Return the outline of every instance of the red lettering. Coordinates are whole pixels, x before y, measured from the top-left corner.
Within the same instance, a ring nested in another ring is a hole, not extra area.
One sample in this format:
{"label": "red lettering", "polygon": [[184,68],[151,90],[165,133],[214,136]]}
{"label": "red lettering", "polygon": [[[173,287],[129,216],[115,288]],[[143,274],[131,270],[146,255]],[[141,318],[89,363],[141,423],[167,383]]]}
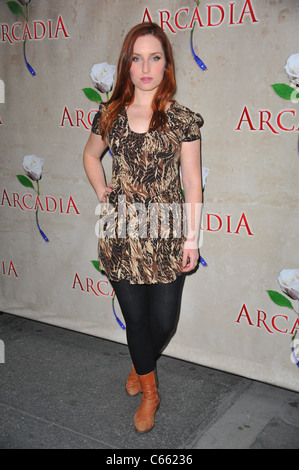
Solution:
{"label": "red lettering", "polygon": [[89,129],[89,127],[85,124],[83,120],[84,116],[84,112],[81,110],[76,110],[77,120],[77,127],[80,127],[80,122],[82,122],[83,126],[87,129]]}
{"label": "red lettering", "polygon": [[275,322],[276,320],[276,318],[280,317],[285,319],[288,320],[288,317],[283,315],[277,315],[272,318],[272,325],[275,330],[281,333],[286,333],[288,332],[287,328],[286,330],[281,330],[277,327]]}
{"label": "red lettering", "polygon": [[33,209],[33,205],[32,207],[28,207],[25,202],[25,198],[28,197],[31,199],[32,199],[32,195],[30,194],[25,194],[22,199],[23,204],[25,208],[30,210]]}
{"label": "red lettering", "polygon": [[109,295],[109,292],[103,292],[100,287],[100,284],[104,283],[105,284],[109,287],[109,282],[105,280],[102,280],[97,283],[97,288],[100,293],[101,294],[106,296]]}
{"label": "red lettering", "polygon": [[87,120],[90,125],[91,127],[92,125],[93,117],[91,120],[91,115],[96,113],[97,111],[98,110],[93,110],[89,112],[87,118]]}
{"label": "red lettering", "polygon": [[[45,24],[43,22],[39,21],[35,21],[33,22],[34,28],[34,39],[38,39],[36,40],[43,39],[45,37],[46,29]],[[39,37],[37,34],[37,25],[40,25],[42,27],[41,34]]]}
{"label": "red lettering", "polygon": [[226,218],[227,216],[227,233],[232,233],[230,229],[230,223],[231,215],[227,215]]}
{"label": "red lettering", "polygon": [[[9,24],[1,24],[1,41],[4,42],[8,41],[12,45],[14,41],[16,42],[25,41],[26,39],[31,40],[39,40],[45,38],[47,31],[47,25],[48,27],[48,39],[58,39],[60,31],[66,39],[70,37],[64,23],[61,14],[58,18],[54,37],[52,31],[52,20],[48,20],[48,25],[42,21],[36,20],[32,22],[33,27],[31,29],[27,21],[23,24],[20,22],[14,23],[11,28],[11,36],[9,33]],[[19,31],[17,32],[18,27]]]}
{"label": "red lettering", "polygon": [[[46,203],[46,211],[49,212],[54,212],[56,210],[57,206],[56,200],[52,197],[47,196],[45,197]],[[49,207],[48,200],[49,200],[53,201],[54,205],[54,208],[51,210]]]}
{"label": "red lettering", "polygon": [[177,28],[182,30],[187,28],[187,24],[186,22],[185,26],[181,26],[178,21],[179,14],[183,11],[187,12],[188,15],[188,8],[183,8],[179,10],[178,10],[175,16],[175,23],[177,27]]}
{"label": "red lettering", "polygon": [[[271,112],[266,110],[259,111],[260,113],[260,126],[259,130],[265,130],[263,124],[267,124],[267,125],[271,131],[275,134],[279,134],[278,131],[276,131],[270,123],[271,122],[269,122],[272,116],[271,117]],[[266,119],[265,121],[263,116],[265,112],[267,116]]]}
{"label": "red lettering", "polygon": [[194,21],[198,21],[199,26],[202,27],[203,27],[203,24],[202,24],[198,9],[198,7],[195,7],[194,11],[189,28],[192,29],[193,27],[193,25]]}
{"label": "red lettering", "polygon": [[296,329],[299,329],[299,319],[297,318],[291,331],[290,334],[293,336]]}
{"label": "red lettering", "polygon": [[63,113],[62,122],[61,120],[60,126],[63,127],[64,127],[64,120],[68,119],[70,123],[70,126],[73,127],[74,127],[74,125],[71,119],[71,117],[68,111],[67,106],[65,106]]}
{"label": "red lettering", "polygon": [[74,286],[78,283],[82,291],[84,291],[84,289],[79,276],[76,272],[72,288],[75,289],[76,287]]}
{"label": "red lettering", "polygon": [[143,16],[142,23],[147,22],[153,22],[150,16],[148,8],[146,7],[145,11]]}
{"label": "red lettering", "polygon": [[[260,324],[262,323],[264,325],[268,332],[273,333],[268,327],[266,323],[265,324],[266,318],[266,313],[261,310],[258,310],[258,316],[257,327],[260,328],[261,328]],[[261,314],[263,314],[263,318],[261,318]]]}
{"label": "red lettering", "polygon": [[267,314],[262,310],[257,310],[257,324],[255,325],[251,320],[249,313],[245,304],[244,303],[237,319],[235,322],[239,324],[242,317],[246,318],[249,326],[254,326],[258,328],[265,328],[267,332],[272,334],[276,332],[283,334],[290,334],[293,336],[296,329],[299,329],[299,318],[297,318],[295,322],[291,331],[289,332],[288,328],[282,329],[278,326],[278,322],[280,318],[287,322],[289,321],[289,317],[287,315],[283,315],[279,314],[274,316],[271,320],[271,324],[274,331],[270,330],[270,325],[267,324]]}
{"label": "red lettering", "polygon": [[[95,294],[97,296],[103,295],[105,296],[114,295],[114,290],[110,295],[109,288],[109,282],[106,280],[101,280],[99,281],[95,284],[93,279],[88,277],[85,278],[86,283],[86,292]],[[78,284],[80,288],[84,293],[85,291],[85,290],[78,274],[79,273],[76,273],[72,287],[74,290]],[[104,292],[101,288],[103,284],[107,287]],[[4,270],[4,265],[3,268]]]}
{"label": "red lettering", "polygon": [[235,232],[233,233],[239,234],[239,230],[241,226],[246,227],[248,235],[254,235],[251,231],[249,227],[249,225],[247,221],[244,211],[241,217],[237,228]]}
{"label": "red lettering", "polygon": [[[208,10],[208,22],[207,26],[217,26],[221,24],[224,18],[225,14],[223,7],[219,5],[209,5],[207,6]],[[221,12],[221,17],[219,22],[214,24],[211,21],[211,14],[212,8],[218,8]]]}
{"label": "red lettering", "polygon": [[[176,32],[173,28],[169,22],[170,16],[170,12],[166,10],[162,11],[159,11],[160,15],[160,21],[161,27],[163,30],[164,32],[164,26],[162,25],[166,24],[169,28],[172,33],[176,33]],[[165,12],[167,17],[166,20],[163,17],[163,15]]]}
{"label": "red lettering", "polygon": [[[270,111],[266,110],[259,110],[260,118],[260,126],[258,130],[265,131],[267,126],[270,131],[275,134],[280,134],[273,126],[271,122],[272,115]],[[295,117],[296,115],[295,110],[282,110],[278,115],[276,119],[278,127],[284,131],[290,132],[295,130],[298,131],[299,129],[295,129],[294,125],[288,128],[282,124],[282,116],[288,113]],[[256,130],[253,125],[249,112],[245,105],[240,119],[238,125],[234,130],[241,130],[241,126],[243,122],[247,122],[249,126],[250,130]]]}
{"label": "red lettering", "polygon": [[27,21],[25,24],[22,40],[24,41],[25,39],[26,34],[28,37],[28,39],[32,39],[32,38],[29,27]]}
{"label": "red lettering", "polygon": [[20,23],[15,23],[12,27],[12,29],[11,33],[15,41],[20,41],[21,39],[21,37],[16,37],[15,33],[15,29],[17,26],[22,27],[22,24]]}
{"label": "red lettering", "polygon": [[89,288],[90,289],[91,289],[93,293],[97,296],[99,296],[99,294],[94,290],[93,285],[93,280],[90,278],[86,278],[87,286],[87,292],[90,292]]}
{"label": "red lettering", "polygon": [[[243,305],[237,320],[235,320],[235,322],[240,323],[240,321],[241,317],[245,317],[247,320],[250,326],[254,326],[253,322],[251,320],[249,313],[245,304],[243,304]],[[243,312],[244,310],[244,314]]]}
{"label": "red lettering", "polygon": [[[239,21],[238,24],[242,24],[243,22],[243,18],[245,14],[250,14],[251,18],[251,19],[253,23],[258,22],[258,21],[255,17],[253,8],[251,4],[251,0],[247,0],[245,4]],[[249,11],[246,11],[246,7],[248,6],[249,7]]]}
{"label": "red lettering", "polygon": [[53,38],[52,33],[52,20],[48,20],[48,35],[49,39],[52,39]]}
{"label": "red lettering", "polygon": [[234,14],[233,16],[234,11],[234,7],[235,3],[229,3],[230,7],[230,20],[229,24],[231,25],[235,24],[234,21]]}
{"label": "red lettering", "polygon": [[[174,26],[170,22],[171,13],[167,10],[160,10],[160,25],[164,30],[164,25],[173,33],[187,28],[192,29],[196,20],[198,23],[199,27],[213,27],[218,26],[223,23],[227,15],[228,25],[243,24],[249,15],[248,21],[254,23],[258,22],[252,4],[251,0],[242,1],[243,7],[237,24],[234,17],[235,15],[235,6],[237,2],[232,2],[228,3],[229,10],[227,13],[224,7],[219,2],[218,4],[206,5],[207,11],[207,24],[203,25],[199,12],[199,7],[195,6],[189,26],[188,25],[188,20],[184,21],[180,19],[181,15],[189,15],[189,7],[181,8],[174,13]],[[146,7],[143,14],[142,23],[147,22],[153,22],[149,9]]]}
{"label": "red lettering", "polygon": [[38,194],[34,200],[34,195],[27,193],[21,196],[16,192],[12,193],[11,197],[13,202],[12,203],[6,190],[4,188],[2,195],[2,199],[0,205],[5,205],[6,203],[11,207],[19,207],[22,211],[26,210],[39,210],[54,213],[57,209],[62,213],[66,213],[70,215],[72,208],[76,214],[80,216],[80,212],[72,196],[70,196],[67,202],[67,207],[66,212],[64,212],[63,207],[63,198],[55,198],[50,196],[46,196],[42,199]]}
{"label": "red lettering", "polygon": [[5,261],[2,261],[2,274],[5,275],[10,276],[12,271],[15,277],[19,277],[17,273],[16,269],[12,260],[10,260],[7,272],[5,269]]}
{"label": "red lettering", "polygon": [[277,123],[280,128],[285,131],[292,131],[294,130],[294,126],[290,129],[283,126],[282,127],[281,120],[281,116],[286,113],[291,113],[294,117],[295,115],[295,111],[293,110],[283,110],[277,117]]}
{"label": "red lettering", "polygon": [[44,210],[42,204],[38,195],[35,202],[34,210],[38,210],[37,209],[39,206],[43,212]]}
{"label": "red lettering", "polygon": [[11,260],[10,262],[7,275],[10,276],[12,270],[13,272],[15,276],[15,277],[19,277],[14,266],[13,262]]}
{"label": "red lettering", "polygon": [[63,213],[62,202],[62,198],[59,198],[60,212]]}
{"label": "red lettering", "polygon": [[[219,231],[221,229],[222,225],[222,220],[218,215],[214,214],[206,214],[207,216],[207,231]],[[217,218],[219,223],[218,228],[216,228],[212,229],[210,223],[210,218],[213,217]]]}
{"label": "red lettering", "polygon": [[9,26],[6,24],[1,24],[2,39],[0,39],[4,42],[7,40],[4,38],[7,38],[10,43],[13,44],[13,42],[9,35],[8,34]]}
{"label": "red lettering", "polygon": [[59,37],[58,36],[58,32],[60,31],[63,31],[64,37],[70,37],[67,33],[66,29],[63,22],[62,16],[59,16],[59,18],[57,24],[56,31],[54,37],[55,38]]}
{"label": "red lettering", "polygon": [[67,208],[66,213],[69,213],[71,207],[72,208],[73,208],[77,214],[80,214],[79,210],[78,210],[74,201],[71,195],[68,202],[68,204]]}
{"label": "red lettering", "polygon": [[[241,130],[240,128],[241,124],[243,121],[248,122],[251,131],[252,130],[256,130],[253,125],[248,111],[246,106],[245,106],[242,114],[238,125],[236,129],[234,130]],[[245,118],[244,119],[244,114],[247,117]]]}
{"label": "red lettering", "polygon": [[19,201],[19,197],[20,197],[18,193],[13,193],[13,199],[14,207],[16,207],[16,203],[21,209],[21,210],[25,210],[24,209],[21,205]]}
{"label": "red lettering", "polygon": [[4,205],[4,201],[7,201],[9,206],[11,206],[12,205],[10,201],[7,193],[5,189],[4,188],[2,198],[1,205]]}

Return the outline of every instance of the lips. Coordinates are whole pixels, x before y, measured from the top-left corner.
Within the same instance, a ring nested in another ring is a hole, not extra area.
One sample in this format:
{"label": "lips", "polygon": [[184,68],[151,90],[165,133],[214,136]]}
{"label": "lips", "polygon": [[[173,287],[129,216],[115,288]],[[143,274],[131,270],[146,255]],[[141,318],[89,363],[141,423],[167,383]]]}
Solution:
{"label": "lips", "polygon": [[152,79],[151,77],[144,77],[140,79],[142,80],[141,81],[144,83],[148,83],[153,80]]}

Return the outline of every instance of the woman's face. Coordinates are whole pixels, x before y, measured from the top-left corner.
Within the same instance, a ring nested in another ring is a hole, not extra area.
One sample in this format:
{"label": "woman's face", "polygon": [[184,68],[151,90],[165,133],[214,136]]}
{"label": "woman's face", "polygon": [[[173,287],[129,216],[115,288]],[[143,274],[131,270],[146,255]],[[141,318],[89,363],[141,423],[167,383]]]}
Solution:
{"label": "woman's face", "polygon": [[142,36],[137,39],[134,45],[132,62],[130,70],[130,76],[136,92],[136,88],[143,91],[152,91],[156,89],[163,79],[166,66],[166,60],[162,45],[159,39],[152,35],[145,35],[147,36]]}

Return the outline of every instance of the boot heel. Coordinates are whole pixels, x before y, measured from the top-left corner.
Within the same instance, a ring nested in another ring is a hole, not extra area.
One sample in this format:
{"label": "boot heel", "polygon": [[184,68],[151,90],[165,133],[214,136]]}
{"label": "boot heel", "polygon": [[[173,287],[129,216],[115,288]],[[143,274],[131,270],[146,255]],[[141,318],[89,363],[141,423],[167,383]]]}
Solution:
{"label": "boot heel", "polygon": [[138,376],[140,381],[142,396],[141,404],[138,408],[134,417],[134,424],[135,428],[139,433],[143,433],[151,431],[154,426],[155,422],[155,415],[159,407],[161,398],[158,390],[157,389],[155,373],[153,372],[142,376]]}

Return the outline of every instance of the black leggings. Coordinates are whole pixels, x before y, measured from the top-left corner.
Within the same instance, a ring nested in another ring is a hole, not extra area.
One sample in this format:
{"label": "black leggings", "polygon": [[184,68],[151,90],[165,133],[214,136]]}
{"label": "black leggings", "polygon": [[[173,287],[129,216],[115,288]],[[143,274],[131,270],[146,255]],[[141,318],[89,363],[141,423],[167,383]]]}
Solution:
{"label": "black leggings", "polygon": [[148,285],[144,284],[131,284],[126,280],[122,280],[118,282],[111,282],[117,297],[126,325],[126,330],[128,346],[132,360],[138,375],[143,375],[155,370],[157,359],[175,331],[178,319],[181,294],[184,276],[180,275],[174,282],[153,284]]}

